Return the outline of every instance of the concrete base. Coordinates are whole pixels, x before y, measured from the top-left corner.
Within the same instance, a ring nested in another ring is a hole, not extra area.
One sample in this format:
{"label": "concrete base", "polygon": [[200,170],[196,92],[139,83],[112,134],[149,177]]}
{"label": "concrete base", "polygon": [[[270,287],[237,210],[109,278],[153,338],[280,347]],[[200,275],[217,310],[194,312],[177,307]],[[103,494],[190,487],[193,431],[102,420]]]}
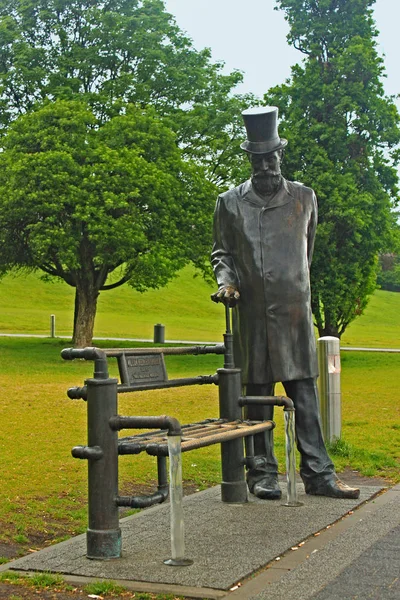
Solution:
{"label": "concrete base", "polygon": [[78,582],[83,577],[120,581],[131,589],[181,594],[201,598],[221,598],[238,582],[245,579],[313,534],[325,528],[378,493],[382,488],[375,486],[362,486],[359,500],[342,500],[305,495],[303,484],[298,484],[299,499],[303,504],[297,508],[284,506],[286,489],[283,485],[282,501],[265,501],[249,496],[249,502],[242,504],[225,504],[220,501],[220,486],[184,498],[186,558],[193,560],[193,565],[184,567],[171,567],[164,564],[164,560],[170,558],[169,504],[156,506],[121,520],[122,540],[122,558],[108,561],[94,561],[86,558],[86,536],[82,535],[4,565],[8,569],[23,571],[46,571],[68,575]]}

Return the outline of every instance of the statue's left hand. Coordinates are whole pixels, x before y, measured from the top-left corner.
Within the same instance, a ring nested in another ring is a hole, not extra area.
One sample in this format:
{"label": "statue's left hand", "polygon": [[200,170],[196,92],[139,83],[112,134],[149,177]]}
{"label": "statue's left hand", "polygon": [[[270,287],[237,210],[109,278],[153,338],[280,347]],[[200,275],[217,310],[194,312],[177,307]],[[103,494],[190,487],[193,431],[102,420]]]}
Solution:
{"label": "statue's left hand", "polygon": [[217,292],[213,293],[211,296],[212,301],[217,302],[215,303],[221,302],[231,307],[235,306],[239,300],[240,294],[236,287],[230,285],[226,285],[219,288]]}

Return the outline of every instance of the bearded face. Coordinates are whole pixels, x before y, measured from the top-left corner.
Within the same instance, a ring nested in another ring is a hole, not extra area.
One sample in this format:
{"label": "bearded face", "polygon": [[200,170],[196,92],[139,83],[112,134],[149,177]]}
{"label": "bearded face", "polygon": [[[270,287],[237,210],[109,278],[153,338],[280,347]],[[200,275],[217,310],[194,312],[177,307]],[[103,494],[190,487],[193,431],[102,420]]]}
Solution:
{"label": "bearded face", "polygon": [[257,192],[263,196],[267,196],[275,193],[278,189],[282,179],[280,166],[282,158],[282,150],[278,150],[267,154],[249,154],[251,165],[252,163],[252,182]]}

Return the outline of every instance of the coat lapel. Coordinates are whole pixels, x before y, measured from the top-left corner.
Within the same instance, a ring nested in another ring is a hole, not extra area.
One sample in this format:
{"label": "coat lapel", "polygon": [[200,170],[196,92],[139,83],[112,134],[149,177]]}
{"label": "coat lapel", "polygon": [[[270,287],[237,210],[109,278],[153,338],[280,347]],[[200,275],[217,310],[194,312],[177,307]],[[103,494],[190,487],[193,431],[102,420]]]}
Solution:
{"label": "coat lapel", "polygon": [[288,183],[284,178],[280,189],[271,198],[267,199],[263,198],[257,194],[252,184],[251,179],[245,182],[242,189],[242,200],[251,204],[267,209],[275,208],[289,203],[294,198],[289,188]]}

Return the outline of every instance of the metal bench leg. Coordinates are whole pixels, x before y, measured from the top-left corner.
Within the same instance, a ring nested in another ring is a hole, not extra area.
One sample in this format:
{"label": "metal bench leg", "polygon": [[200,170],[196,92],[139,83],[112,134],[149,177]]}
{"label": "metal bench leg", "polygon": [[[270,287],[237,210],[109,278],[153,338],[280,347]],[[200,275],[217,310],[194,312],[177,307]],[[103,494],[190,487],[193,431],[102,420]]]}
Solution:
{"label": "metal bench leg", "polygon": [[[223,502],[232,503],[242,503],[247,502],[247,486],[245,478],[244,459],[244,443],[242,438],[221,443],[221,464],[222,470],[221,497]],[[220,417],[232,421],[242,419],[242,410],[239,404],[239,398],[241,394],[241,369],[229,368],[218,369],[219,383],[219,393]]]}
{"label": "metal bench leg", "polygon": [[117,414],[117,379],[112,379],[87,379],[88,441],[89,447],[99,447],[102,451],[102,456],[99,460],[89,458],[88,462],[89,512],[89,526],[87,530],[87,557],[93,559],[104,559],[119,558],[121,554],[121,531],[119,527],[119,516],[116,501],[118,494],[118,432],[112,430],[109,424],[109,419]]}

